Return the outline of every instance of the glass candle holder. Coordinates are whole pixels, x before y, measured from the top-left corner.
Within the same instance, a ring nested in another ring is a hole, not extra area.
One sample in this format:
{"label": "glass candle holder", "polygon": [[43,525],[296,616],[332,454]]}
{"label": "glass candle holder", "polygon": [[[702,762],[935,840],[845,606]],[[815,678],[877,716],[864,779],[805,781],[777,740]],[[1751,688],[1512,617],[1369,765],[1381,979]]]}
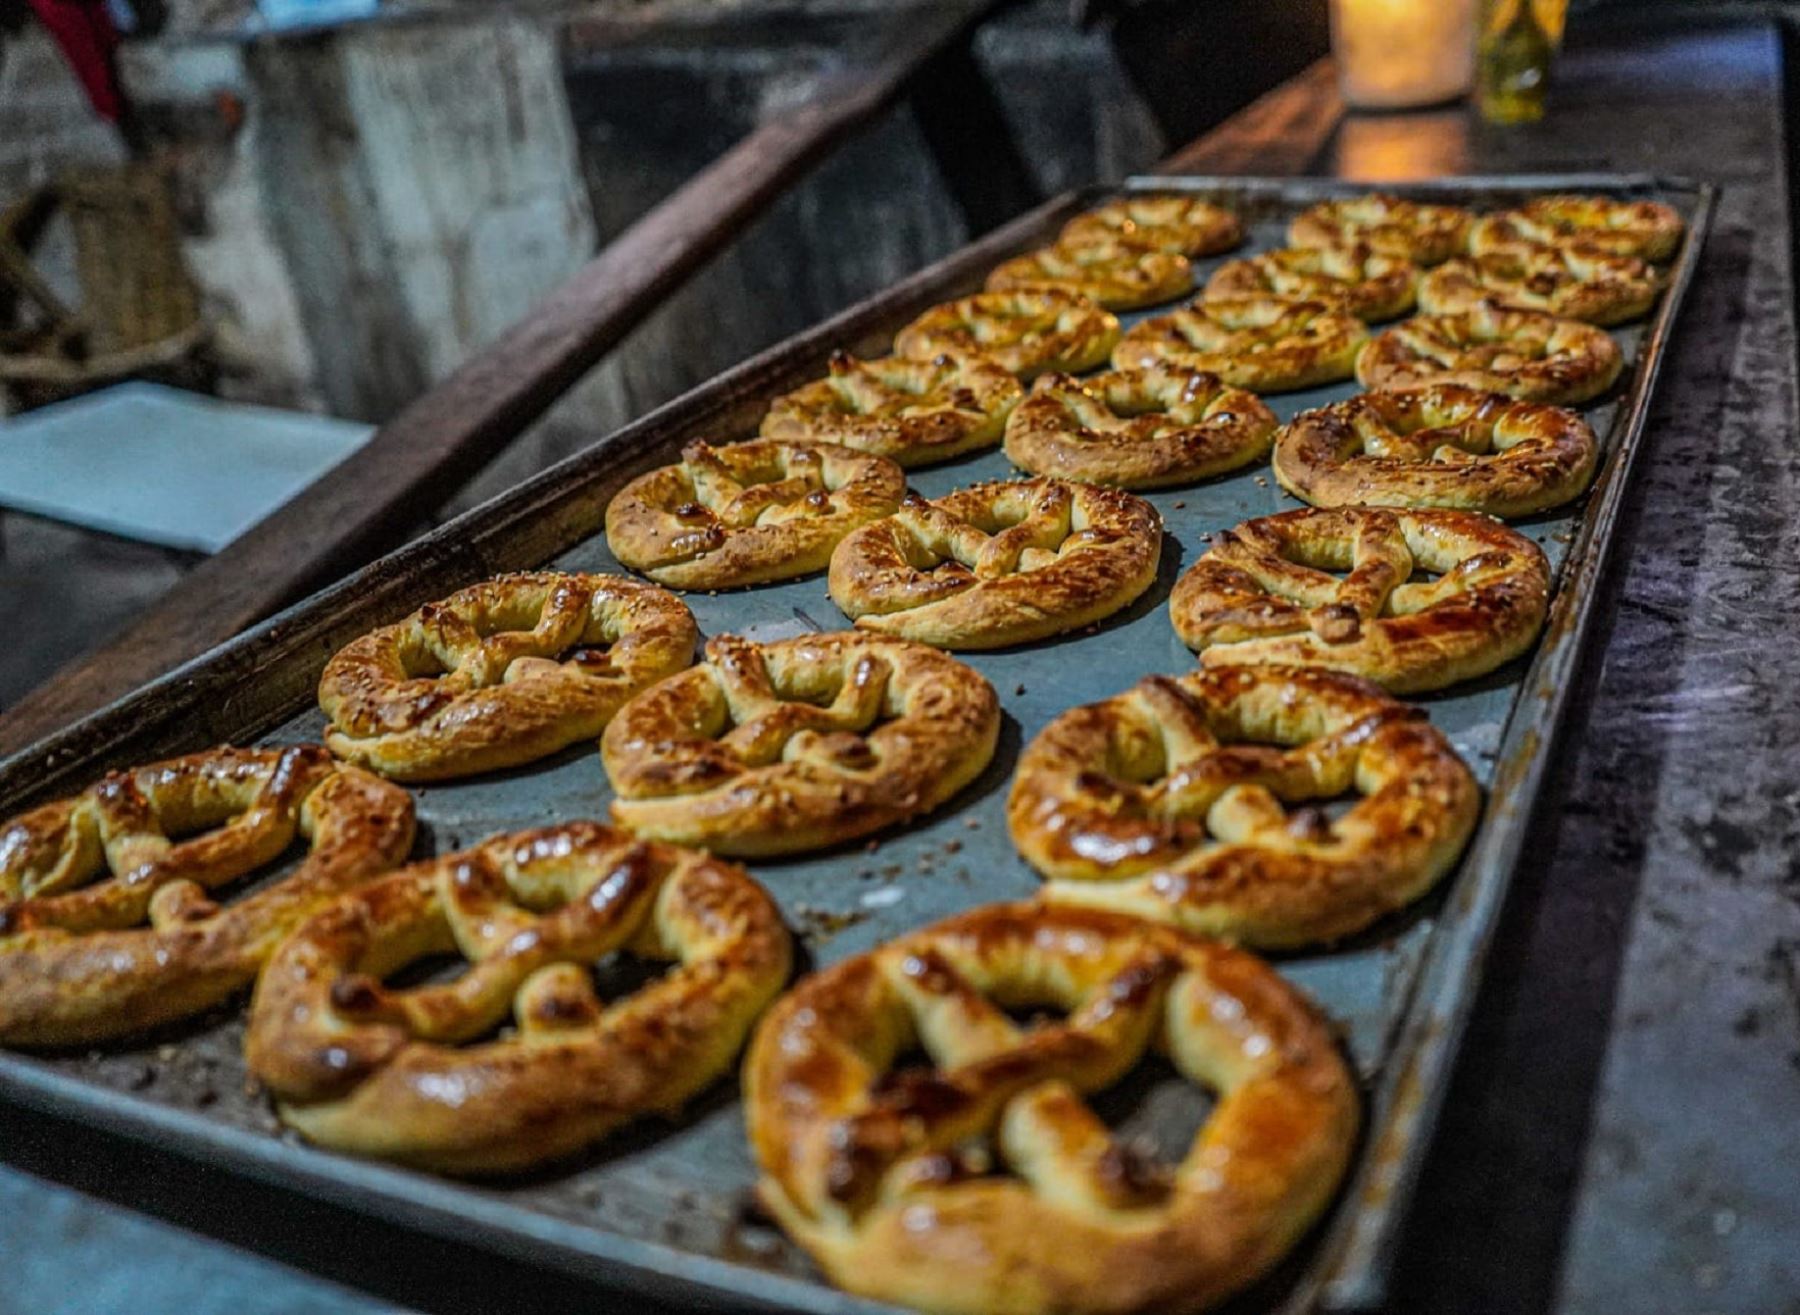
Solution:
{"label": "glass candle holder", "polygon": [[1406,108],[1444,102],[1467,94],[1473,82],[1477,0],[1330,0],[1332,45],[1344,98],[1352,107],[1376,109]]}

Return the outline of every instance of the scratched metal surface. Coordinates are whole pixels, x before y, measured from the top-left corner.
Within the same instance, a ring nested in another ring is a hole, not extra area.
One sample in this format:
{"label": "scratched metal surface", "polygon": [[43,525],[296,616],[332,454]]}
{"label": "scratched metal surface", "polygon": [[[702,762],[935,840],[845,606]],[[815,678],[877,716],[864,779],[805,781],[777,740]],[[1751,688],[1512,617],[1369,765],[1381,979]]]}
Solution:
{"label": "scratched metal surface", "polygon": [[[242,1014],[234,1008],[136,1047],[35,1061],[0,1056],[0,1088],[33,1103],[61,1103],[274,1180],[303,1182],[407,1226],[432,1229],[662,1297],[818,1311],[872,1308],[824,1287],[799,1251],[745,1210],[753,1172],[733,1091],[724,1083],[674,1124],[629,1132],[574,1164],[515,1182],[474,1188],[326,1155],[283,1135],[241,1065]],[[1280,966],[1336,1019],[1371,1098],[1371,1131],[1359,1169],[1324,1236],[1245,1305],[1362,1307],[1379,1297],[1399,1218],[1483,946],[1482,931],[1504,889],[1555,714],[1554,688],[1518,708],[1527,685],[1554,679],[1559,669],[1549,652],[1424,702],[1487,788],[1504,756],[1507,777],[1464,866],[1432,897],[1343,947],[1285,958]],[[1165,606],[1170,587],[1215,530],[1295,505],[1261,466],[1193,488],[1147,494],[1167,525],[1159,581],[1134,607],[1089,632],[997,654],[964,655],[999,691],[1006,716],[996,760],[979,781],[940,813],[864,847],[753,865],[803,941],[805,962],[825,964],[977,903],[1031,895],[1038,883],[1008,842],[1001,809],[1018,749],[1064,708],[1119,692],[1144,674],[1188,671],[1194,661],[1172,632]],[[422,853],[445,852],[492,833],[577,817],[604,817],[610,793],[596,754],[583,747],[517,772],[417,789]],[[1651,380],[1628,369],[1625,385],[1587,413],[1608,446],[1605,472],[1588,500],[1521,525],[1563,574],[1572,546],[1581,552],[1587,594],[1622,478],[1615,451]],[[782,585],[688,599],[704,632],[775,638],[844,624],[819,577]],[[1105,1099],[1105,1114],[1175,1154],[1205,1109],[1200,1095],[1167,1073],[1148,1073]],[[1279,246],[1288,218],[1334,184],[1235,180],[1178,184],[1223,192],[1253,221],[1249,251]],[[305,641],[308,608],[353,612],[342,589],[279,619],[259,641],[277,657],[283,687],[308,688],[330,646]],[[1706,196],[1689,187],[1645,180],[1544,178],[1448,189],[1476,206],[1501,205],[1525,192],[1605,181],[1615,190],[1656,196],[1703,220]],[[912,487],[929,496],[1017,472],[995,451],[912,474]],[[734,418],[756,413],[750,402],[811,375],[816,349],[772,353],[777,368],[756,371],[729,411]],[[601,536],[584,532],[573,545],[526,561],[595,572],[618,570]],[[1004,250],[1024,246],[1077,205],[1068,199],[988,244],[979,269]],[[868,352],[908,314],[846,316],[846,340]],[[263,738],[274,744],[317,738],[323,719],[311,708],[279,722]],[[1281,418],[1356,391],[1346,384],[1268,399]],[[938,296],[969,286],[980,270],[952,268],[908,288]],[[409,586],[444,591],[472,573],[452,556]],[[1565,601],[1552,620],[1553,648],[1566,655],[1582,616]],[[591,465],[572,490],[591,493],[590,530],[617,475],[600,482]],[[258,706],[244,702],[216,734],[256,725]],[[1645,327],[1616,332],[1630,362],[1644,349]],[[30,750],[0,773],[0,795],[30,764]],[[650,424],[637,458],[673,439]],[[738,437],[742,427],[725,421],[714,436]],[[1199,263],[1202,282],[1217,260]]]}

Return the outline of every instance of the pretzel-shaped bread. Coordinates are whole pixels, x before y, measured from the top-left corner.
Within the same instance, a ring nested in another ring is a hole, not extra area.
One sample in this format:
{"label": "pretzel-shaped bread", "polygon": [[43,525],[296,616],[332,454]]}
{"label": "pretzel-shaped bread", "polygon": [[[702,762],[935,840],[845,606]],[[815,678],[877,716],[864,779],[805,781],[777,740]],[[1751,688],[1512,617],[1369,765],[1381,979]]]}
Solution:
{"label": "pretzel-shaped bread", "polygon": [[1396,389],[1435,384],[1457,384],[1526,400],[1572,406],[1592,399],[1609,389],[1624,367],[1621,350],[1609,334],[1594,326],[1531,311],[1508,310],[1483,301],[1464,313],[1417,316],[1383,331],[1364,346],[1356,359],[1356,377],[1366,389]]}
{"label": "pretzel-shaped bread", "polygon": [[1244,239],[1242,224],[1234,213],[1211,202],[1180,194],[1155,195],[1132,195],[1113,200],[1071,219],[1062,230],[1059,241],[1082,242],[1111,237],[1159,250],[1199,259],[1238,247]]}
{"label": "pretzel-shaped bread", "polygon": [[1337,302],[1254,295],[1202,300],[1165,315],[1144,320],[1125,333],[1113,353],[1112,364],[1119,369],[1145,368],[1162,362],[1215,374],[1227,384],[1259,393],[1276,393],[1304,389],[1349,378],[1358,352],[1369,339],[1365,325]]}
{"label": "pretzel-shaped bread", "polygon": [[[1180,677],[1151,676],[1121,695],[1065,712],[1047,727],[1022,753],[1007,807],[1010,832],[1023,857],[1049,879],[1045,900],[1134,914],[1255,947],[1288,948],[1350,936],[1423,895],[1454,865],[1476,822],[1481,795],[1468,769],[1424,714],[1354,677],[1309,668],[1212,667]],[[1349,794],[1354,801],[1336,817],[1317,805]]]}
{"label": "pretzel-shaped bread", "polygon": [[708,641],[704,662],[641,693],[613,720],[602,740],[603,760],[617,796],[612,805],[613,820],[643,835],[742,856],[794,853],[841,843],[933,810],[978,776],[992,757],[999,728],[999,705],[991,685],[974,670],[930,647],[863,633],[839,632],[759,644],[727,634]]}
{"label": "pretzel-shaped bread", "polygon": [[1277,434],[1272,468],[1282,488],[1314,506],[1364,505],[1456,508],[1506,518],[1522,517],[1569,502],[1581,494],[1593,478],[1600,448],[1592,427],[1570,410],[1442,383],[1394,392],[1373,392],[1300,414]]}
{"label": "pretzel-shaped bread", "polygon": [[[220,748],[109,775],[82,793],[21,813],[0,830],[0,1043],[32,1047],[87,1045],[130,1035],[207,1010],[247,987],[286,932],[330,899],[403,861],[413,841],[414,808],[406,792],[356,769],[335,764],[322,745],[267,750]],[[208,893],[277,862],[298,835],[310,848],[290,874],[221,906]]]}
{"label": "pretzel-shaped bread", "polygon": [[1298,215],[1289,227],[1289,241],[1295,247],[1332,247],[1363,243],[1378,253],[1401,257],[1421,266],[1435,265],[1463,251],[1474,215],[1460,207],[1417,203],[1393,195],[1378,194],[1321,202]]}
{"label": "pretzel-shaped bread", "polygon": [[1127,310],[1174,300],[1192,290],[1192,268],[1186,256],[1116,238],[1087,238],[1079,240],[1065,239],[1004,262],[992,271],[985,284],[989,291],[1053,288],[1075,292],[1111,310]]}
{"label": "pretzel-shaped bread", "polygon": [[1504,248],[1486,255],[1450,260],[1427,273],[1419,287],[1420,308],[1428,314],[1448,314],[1471,310],[1478,302],[1489,300],[1509,308],[1537,311],[1602,326],[1619,324],[1644,316],[1655,302],[1661,285],[1654,269],[1636,257],[1604,255],[1576,246],[1525,246]]}
{"label": "pretzel-shaped bread", "polygon": [[1005,454],[1016,465],[1032,473],[1130,489],[1145,489],[1192,483],[1257,462],[1268,453],[1278,420],[1254,394],[1224,384],[1216,375],[1172,364],[1156,363],[1141,369],[1106,371],[1081,381],[1064,373],[1041,376],[1007,423]]}
{"label": "pretzel-shaped bread", "polygon": [[319,687],[319,703],[332,723],[325,741],[335,754],[397,781],[437,780],[515,766],[598,736],[619,707],[640,689],[692,662],[699,635],[687,606],[660,588],[622,577],[544,572],[503,576],[471,586],[353,642],[327,662]]}
{"label": "pretzel-shaped bread", "polygon": [[[1546,618],[1550,584],[1549,564],[1535,543],[1485,515],[1455,510],[1391,511],[1367,506],[1330,509],[1304,508],[1248,521],[1215,535],[1207,551],[1177,582],[1169,604],[1176,633],[1208,665],[1269,664],[1314,666],[1361,675],[1398,694],[1433,690],[1486,674],[1530,648]],[[1411,580],[1421,570],[1438,578]]]}
{"label": "pretzel-shaped bread", "polygon": [[899,332],[893,346],[898,355],[927,360],[942,353],[959,351],[985,353],[1019,378],[1028,379],[1047,370],[1081,372],[1103,363],[1119,338],[1119,322],[1115,316],[1087,298],[1060,288],[1038,288],[976,294],[930,308]]}
{"label": "pretzel-shaped bread", "polygon": [[983,354],[946,352],[922,361],[893,355],[865,362],[839,351],[830,358],[828,376],[775,400],[760,425],[763,437],[796,442],[833,443],[886,458],[906,468],[942,461],[998,443],[1007,417],[1024,393],[1014,375]]}
{"label": "pretzel-shaped bread", "polygon": [[[250,1068],[272,1092],[283,1120],[313,1142],[348,1152],[458,1174],[509,1172],[569,1154],[646,1114],[672,1114],[729,1068],[756,1016],[786,981],[792,956],[789,938],[770,896],[738,866],[591,822],[577,822],[496,837],[466,851],[411,865],[332,904],[301,927],[281,948],[259,982],[245,1045]],[[676,964],[667,974],[623,998],[601,1001],[592,966],[617,953]],[[455,981],[401,988],[383,980],[424,957],[452,953],[469,964]]]}
{"label": "pretzel-shaped bread", "polygon": [[854,527],[893,512],[905,491],[905,473],[886,458],[824,443],[796,443],[764,439],[716,447],[698,440],[683,447],[681,462],[646,473],[627,484],[610,502],[606,515],[607,543],[620,562],[664,585],[685,590],[713,590],[779,581],[825,569],[834,546]]}
{"label": "pretzel-shaped bread", "polygon": [[1679,246],[1685,226],[1678,212],[1666,204],[1648,201],[1624,202],[1601,196],[1560,195],[1537,198],[1512,211],[1486,216],[1475,223],[1469,235],[1469,249],[1478,256],[1524,244],[1544,244],[1659,262],[1671,259]]}
{"label": "pretzel-shaped bread", "polygon": [[[745,1113],[764,1203],[836,1284],[868,1297],[955,1315],[1201,1310],[1273,1268],[1327,1206],[1346,1169],[1360,1118],[1354,1082],[1322,1017],[1269,967],[1245,952],[1137,919],[1031,903],[984,906],[808,976],[767,1013],[745,1061]],[[1217,1104],[1177,1164],[1165,1167],[1114,1136],[1083,1099],[1121,1081],[1152,1051],[1163,1053],[1186,1080],[1216,1092]],[[1036,1007],[1067,1011],[1067,1018],[1021,1027],[1007,1012]],[[924,1066],[895,1067],[912,1048],[925,1051]]]}
{"label": "pretzel-shaped bread", "polygon": [[1367,322],[1389,320],[1412,309],[1418,282],[1418,268],[1403,256],[1379,253],[1363,242],[1347,246],[1291,247],[1226,262],[1209,278],[1204,291],[1205,300],[1264,294],[1341,302],[1346,310]]}

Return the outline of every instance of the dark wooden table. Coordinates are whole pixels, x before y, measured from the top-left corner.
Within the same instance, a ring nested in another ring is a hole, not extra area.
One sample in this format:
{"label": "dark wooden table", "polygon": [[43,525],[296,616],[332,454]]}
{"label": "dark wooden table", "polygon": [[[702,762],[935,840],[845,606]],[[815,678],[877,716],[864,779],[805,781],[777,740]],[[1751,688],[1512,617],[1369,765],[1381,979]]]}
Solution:
{"label": "dark wooden table", "polygon": [[[1548,123],[1504,132],[1472,125],[1462,111],[1346,117],[1323,69],[1297,79],[1179,157],[1185,167],[1250,172],[1316,171],[1365,178],[1562,169],[1648,169],[1697,175],[1726,185],[1718,220],[1669,363],[1611,578],[1605,651],[1583,670],[1574,722],[1541,818],[1535,861],[1516,885],[1404,1246],[1394,1311],[1800,1312],[1800,739],[1800,657],[1792,620],[1800,609],[1800,451],[1783,62],[1776,33],[1761,28],[1573,33]],[[54,1121],[10,1115],[0,1129],[0,1203],[12,1265],[0,1309],[375,1310],[388,1301],[429,1310],[593,1310],[593,1295],[483,1257],[373,1235],[356,1217],[122,1145],[76,1138]],[[100,1203],[96,1196],[204,1233],[202,1241]],[[283,1270],[222,1241],[327,1277]]]}

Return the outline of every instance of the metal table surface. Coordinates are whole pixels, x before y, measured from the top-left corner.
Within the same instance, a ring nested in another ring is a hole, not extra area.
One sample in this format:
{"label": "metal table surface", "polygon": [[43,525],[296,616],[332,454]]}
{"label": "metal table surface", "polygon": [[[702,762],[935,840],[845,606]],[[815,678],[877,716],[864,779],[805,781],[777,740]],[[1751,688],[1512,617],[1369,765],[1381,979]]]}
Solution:
{"label": "metal table surface", "polygon": [[[1603,659],[1589,664],[1539,828],[1538,862],[1516,884],[1404,1249],[1396,1311],[1800,1312],[1800,918],[1800,699],[1800,649],[1789,636],[1800,593],[1800,458],[1782,60],[1777,34],[1762,27],[1572,37],[1549,122],[1506,132],[1473,127],[1460,110],[1343,119],[1314,168],[1359,177],[1596,168],[1687,173],[1726,184],[1714,231],[1672,351],[1610,583],[1611,631]],[[0,1126],[0,1253],[15,1261],[0,1292],[0,1315],[51,1310],[384,1310],[592,1309],[581,1289],[428,1243],[400,1244],[331,1207],[234,1182],[167,1157],[72,1136],[56,1121],[9,1112]]]}

